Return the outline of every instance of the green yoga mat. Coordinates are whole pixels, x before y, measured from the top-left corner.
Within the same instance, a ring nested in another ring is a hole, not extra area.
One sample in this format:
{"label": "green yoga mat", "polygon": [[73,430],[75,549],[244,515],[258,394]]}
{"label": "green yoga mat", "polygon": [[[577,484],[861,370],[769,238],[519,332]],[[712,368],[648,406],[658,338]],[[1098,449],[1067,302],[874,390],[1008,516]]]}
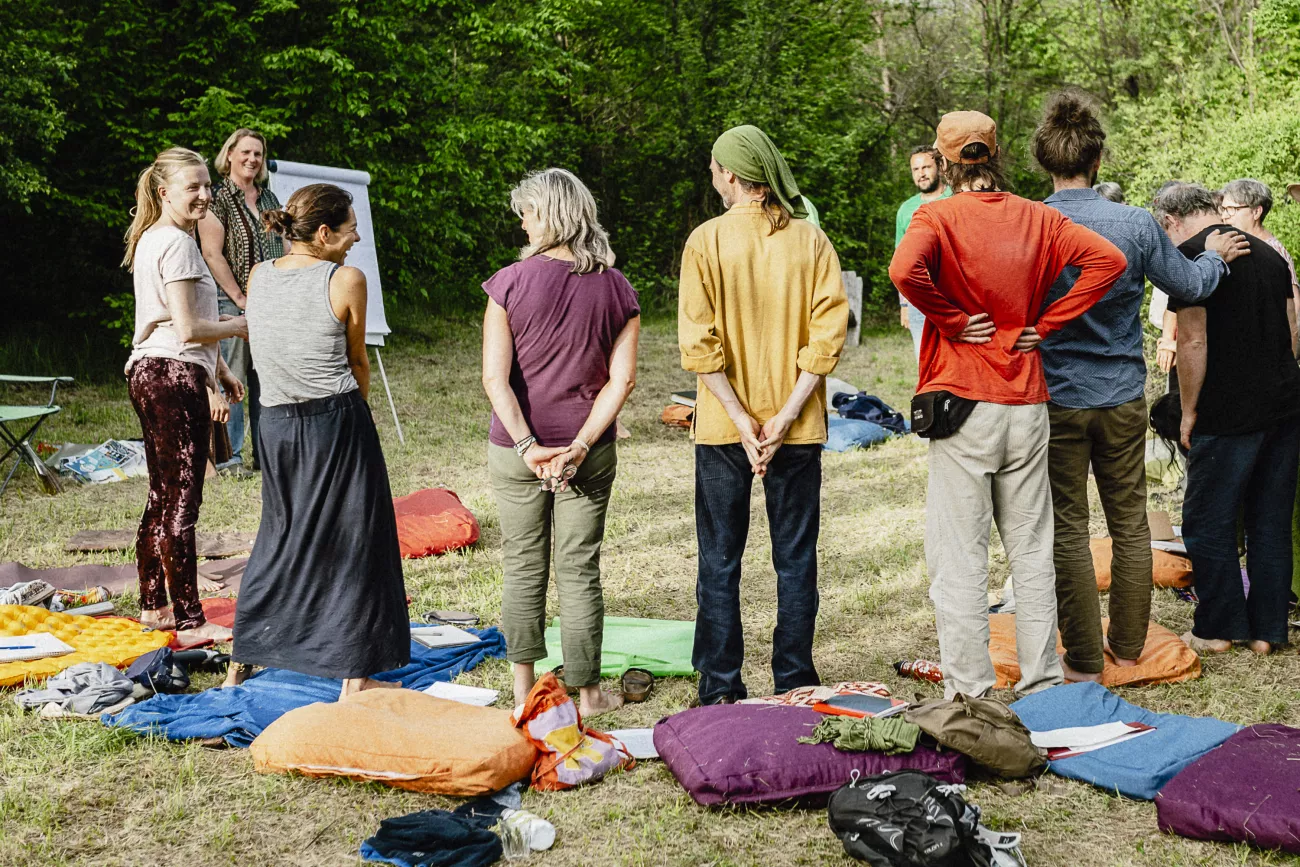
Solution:
{"label": "green yoga mat", "polygon": [[[647,669],[656,676],[690,676],[695,673],[691,661],[695,625],[693,621],[676,621],[619,617],[605,617],[601,659],[601,676],[618,677],[631,666]],[[545,640],[550,654],[535,664],[539,675],[562,664],[560,618],[555,618],[545,632]]]}

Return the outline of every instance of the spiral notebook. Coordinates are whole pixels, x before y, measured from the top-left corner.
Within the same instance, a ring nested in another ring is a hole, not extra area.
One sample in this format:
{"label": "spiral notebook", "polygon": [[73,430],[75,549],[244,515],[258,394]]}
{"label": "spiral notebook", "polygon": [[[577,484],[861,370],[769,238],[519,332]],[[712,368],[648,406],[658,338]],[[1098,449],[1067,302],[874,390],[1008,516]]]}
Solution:
{"label": "spiral notebook", "polygon": [[0,664],[33,660],[61,656],[74,653],[76,649],[49,633],[34,633],[25,635],[0,637]]}

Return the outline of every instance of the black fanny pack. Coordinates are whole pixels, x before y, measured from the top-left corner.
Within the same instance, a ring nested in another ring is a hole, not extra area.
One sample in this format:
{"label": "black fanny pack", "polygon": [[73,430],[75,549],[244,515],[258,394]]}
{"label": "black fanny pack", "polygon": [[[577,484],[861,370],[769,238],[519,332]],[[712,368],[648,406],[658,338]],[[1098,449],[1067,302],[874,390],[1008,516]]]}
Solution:
{"label": "black fanny pack", "polygon": [[935,391],[915,395],[911,404],[911,431],[921,438],[938,439],[946,438],[956,434],[972,412],[978,401],[958,396],[947,391]]}

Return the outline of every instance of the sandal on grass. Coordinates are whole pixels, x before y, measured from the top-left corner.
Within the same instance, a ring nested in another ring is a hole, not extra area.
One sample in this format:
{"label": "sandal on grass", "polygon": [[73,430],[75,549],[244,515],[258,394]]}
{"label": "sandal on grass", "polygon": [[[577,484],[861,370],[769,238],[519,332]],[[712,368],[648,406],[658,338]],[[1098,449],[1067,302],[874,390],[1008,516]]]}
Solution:
{"label": "sandal on grass", "polygon": [[631,703],[637,703],[645,701],[652,692],[655,679],[653,674],[646,669],[633,667],[625,671],[621,678],[622,693],[625,701]]}
{"label": "sandal on grass", "polygon": [[559,680],[560,684],[565,690],[566,694],[573,697],[577,697],[580,693],[579,688],[568,685],[564,679],[564,667],[562,663],[561,665],[555,667],[551,672]]}

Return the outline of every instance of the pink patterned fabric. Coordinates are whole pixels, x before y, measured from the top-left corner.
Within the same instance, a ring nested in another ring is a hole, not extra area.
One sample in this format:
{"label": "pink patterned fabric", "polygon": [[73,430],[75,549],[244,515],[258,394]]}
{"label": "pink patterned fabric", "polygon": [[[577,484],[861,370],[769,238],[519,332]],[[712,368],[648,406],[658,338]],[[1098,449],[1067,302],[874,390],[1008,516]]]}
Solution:
{"label": "pink patterned fabric", "polygon": [[738,704],[755,704],[776,705],[811,708],[815,704],[837,695],[856,694],[890,698],[892,694],[885,685],[875,682],[841,682],[828,686],[810,686],[798,688],[779,695],[741,700]]}

